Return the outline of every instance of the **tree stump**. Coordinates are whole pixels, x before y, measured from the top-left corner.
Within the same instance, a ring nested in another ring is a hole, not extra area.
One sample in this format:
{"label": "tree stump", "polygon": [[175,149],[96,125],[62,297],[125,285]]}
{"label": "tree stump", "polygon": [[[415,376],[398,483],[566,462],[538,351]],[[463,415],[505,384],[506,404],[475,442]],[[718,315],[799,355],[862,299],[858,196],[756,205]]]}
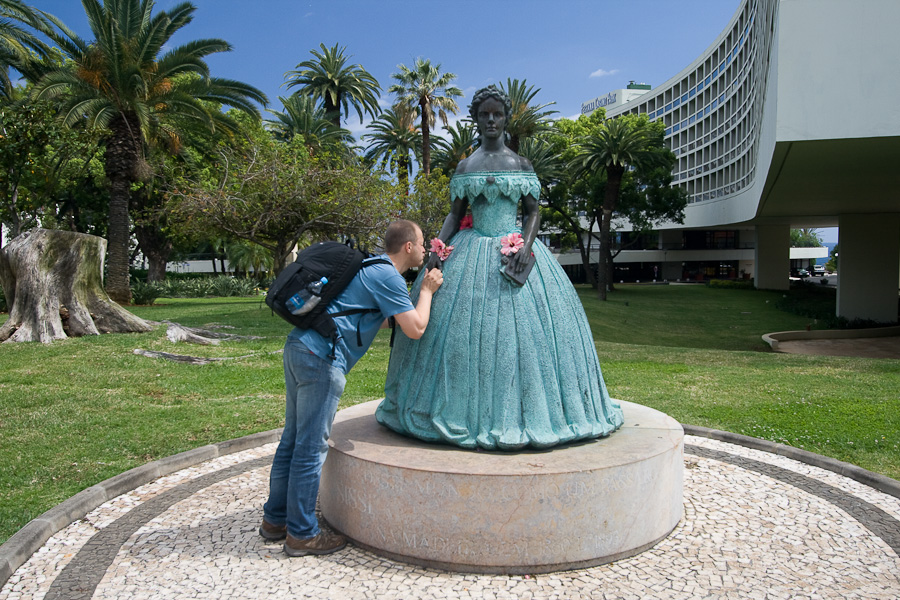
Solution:
{"label": "tree stump", "polygon": [[59,230],[32,229],[16,237],[0,250],[0,279],[9,309],[9,318],[0,328],[0,342],[38,341],[46,343],[65,338],[106,333],[143,332],[152,330],[150,323],[135,316],[111,300],[103,288],[103,268],[107,244],[105,239],[91,235]]}

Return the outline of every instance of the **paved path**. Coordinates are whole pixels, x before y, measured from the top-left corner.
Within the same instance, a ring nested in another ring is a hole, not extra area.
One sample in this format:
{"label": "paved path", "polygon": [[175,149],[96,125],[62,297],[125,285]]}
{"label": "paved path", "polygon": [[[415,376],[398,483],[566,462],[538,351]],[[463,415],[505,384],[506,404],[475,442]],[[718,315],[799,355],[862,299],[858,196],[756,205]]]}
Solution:
{"label": "paved path", "polygon": [[844,356],[874,358],[900,359],[900,336],[892,336],[877,338],[825,339],[793,340],[779,342],[779,351],[787,353],[815,355]]}
{"label": "paved path", "polygon": [[[639,556],[592,568],[537,576],[511,576],[456,574],[405,565],[350,546],[338,553],[322,557],[286,558],[278,544],[266,543],[256,534],[267,489],[267,476],[274,446],[270,438],[255,438],[269,443],[230,454],[223,444],[209,452],[218,456],[155,478],[108,500],[51,536],[0,587],[0,600],[167,599],[343,598],[630,599],[756,598],[761,599],[843,598],[900,599],[900,483],[845,464],[827,459],[782,446],[698,428],[687,428],[685,443],[685,517],[670,536]],[[23,540],[14,536],[4,549]]]}
{"label": "paved path", "polygon": [[900,326],[891,326],[876,329],[795,331],[777,332],[764,335],[763,339],[777,352],[797,354],[839,356],[869,358],[900,359]]}

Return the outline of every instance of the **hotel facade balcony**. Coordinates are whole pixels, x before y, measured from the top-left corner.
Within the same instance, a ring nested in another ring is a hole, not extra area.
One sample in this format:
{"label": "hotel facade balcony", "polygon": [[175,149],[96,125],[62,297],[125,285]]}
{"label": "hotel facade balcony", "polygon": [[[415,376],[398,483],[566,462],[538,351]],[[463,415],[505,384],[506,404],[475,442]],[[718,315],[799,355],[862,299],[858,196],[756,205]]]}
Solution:
{"label": "hotel facade balcony", "polygon": [[[681,270],[682,259],[666,249],[697,235],[733,236],[744,242],[742,250],[733,244],[708,262],[734,268],[707,268],[707,273],[750,273],[759,289],[787,289],[791,264],[790,229],[800,227],[838,227],[841,254],[837,314],[843,317],[889,323],[898,321],[898,288],[900,284],[900,167],[900,107],[900,78],[894,77],[893,60],[900,55],[900,38],[894,31],[900,19],[900,3],[893,0],[860,0],[851,4],[837,0],[743,0],[723,33],[690,65],[658,87],[607,110],[608,117],[641,112],[666,124],[666,142],[677,158],[673,181],[690,195],[684,223],[659,226],[659,248],[643,250],[646,260],[664,253],[656,272],[672,274]],[[616,229],[627,233],[627,224]]]}

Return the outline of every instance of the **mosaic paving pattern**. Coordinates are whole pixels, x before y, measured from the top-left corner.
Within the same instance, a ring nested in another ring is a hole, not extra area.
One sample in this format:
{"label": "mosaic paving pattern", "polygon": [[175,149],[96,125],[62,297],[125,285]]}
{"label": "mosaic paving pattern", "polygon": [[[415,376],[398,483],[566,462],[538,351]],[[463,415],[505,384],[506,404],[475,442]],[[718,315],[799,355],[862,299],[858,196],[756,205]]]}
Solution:
{"label": "mosaic paving pattern", "polygon": [[480,598],[484,599],[715,598],[803,599],[822,598],[897,599],[900,595],[900,500],[839,475],[780,456],[700,437],[685,436],[685,517],[672,534],[655,547],[635,557],[593,568],[528,577],[445,573],[395,562],[354,547],[323,557],[286,558],[279,545],[266,543],[256,534],[267,489],[267,476],[274,444],[219,458],[159,479],[108,502],[55,535],[18,570],[0,591],[0,600],[105,599],[248,599],[292,596],[302,598]]}

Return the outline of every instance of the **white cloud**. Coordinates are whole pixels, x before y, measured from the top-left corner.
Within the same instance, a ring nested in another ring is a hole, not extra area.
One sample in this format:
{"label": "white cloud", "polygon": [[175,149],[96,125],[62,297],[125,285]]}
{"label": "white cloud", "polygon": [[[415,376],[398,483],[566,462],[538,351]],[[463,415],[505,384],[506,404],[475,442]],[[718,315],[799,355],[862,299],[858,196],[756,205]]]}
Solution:
{"label": "white cloud", "polygon": [[357,115],[353,114],[350,118],[343,121],[342,123],[342,127],[350,132],[357,140],[361,140],[361,136],[366,133],[368,133],[367,129],[372,122],[372,119],[367,115],[365,115],[366,119],[361,124]]}
{"label": "white cloud", "polygon": [[603,69],[599,69],[590,74],[590,78],[607,76],[616,74],[620,71],[617,69],[607,70]]}

